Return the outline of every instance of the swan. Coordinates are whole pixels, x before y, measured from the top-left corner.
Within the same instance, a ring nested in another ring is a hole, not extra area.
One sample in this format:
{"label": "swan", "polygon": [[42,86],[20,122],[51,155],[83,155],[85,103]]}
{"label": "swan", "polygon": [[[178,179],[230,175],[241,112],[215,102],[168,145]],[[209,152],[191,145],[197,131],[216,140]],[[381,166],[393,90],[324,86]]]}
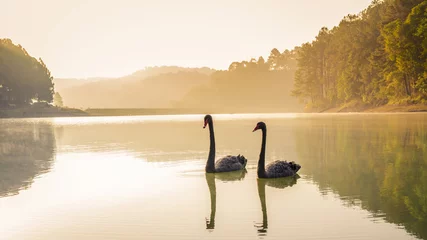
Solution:
{"label": "swan", "polygon": [[227,172],[241,170],[246,167],[247,159],[242,155],[235,156],[229,155],[223,157],[214,162],[216,149],[215,148],[215,142],[213,124],[212,116],[208,114],[204,118],[204,124],[203,128],[206,128],[206,125],[209,125],[210,139],[210,148],[208,158],[205,169],[206,173],[210,173]]}
{"label": "swan", "polygon": [[253,131],[254,132],[260,129],[262,130],[262,142],[261,151],[259,157],[257,172],[258,178],[277,178],[284,177],[293,176],[300,170],[301,166],[292,161],[292,162],[277,160],[268,164],[269,165],[265,166],[265,152],[266,140],[267,130],[265,122],[258,122],[256,126]]}

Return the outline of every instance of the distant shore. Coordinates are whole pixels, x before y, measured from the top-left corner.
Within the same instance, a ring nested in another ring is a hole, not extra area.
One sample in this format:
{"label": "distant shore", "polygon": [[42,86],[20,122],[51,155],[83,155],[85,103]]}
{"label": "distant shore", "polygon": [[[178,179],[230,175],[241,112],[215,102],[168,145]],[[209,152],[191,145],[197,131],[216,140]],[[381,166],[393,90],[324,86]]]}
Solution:
{"label": "distant shore", "polygon": [[[217,114],[224,113],[233,114],[246,113],[241,111],[228,111],[200,109],[188,109],[166,108],[119,108],[113,109],[107,108],[89,109],[83,110],[71,108],[48,107],[46,108],[23,107],[19,108],[0,109],[0,118],[34,118],[57,117],[69,117],[92,116],[127,116],[150,115],[167,115],[190,114]],[[427,105],[423,104],[416,104],[412,105],[387,105],[376,107],[367,107],[355,106],[339,107],[320,110],[310,109],[312,110],[305,109],[304,113],[349,113],[353,112],[374,113],[401,112],[427,112]],[[261,111],[257,113],[269,113],[284,112],[277,109],[277,111]]]}
{"label": "distant shore", "polygon": [[83,110],[71,108],[49,107],[45,107],[41,108],[28,106],[29,107],[6,108],[0,108],[0,118],[31,118],[54,117],[62,117],[83,116],[89,116],[89,114]]}

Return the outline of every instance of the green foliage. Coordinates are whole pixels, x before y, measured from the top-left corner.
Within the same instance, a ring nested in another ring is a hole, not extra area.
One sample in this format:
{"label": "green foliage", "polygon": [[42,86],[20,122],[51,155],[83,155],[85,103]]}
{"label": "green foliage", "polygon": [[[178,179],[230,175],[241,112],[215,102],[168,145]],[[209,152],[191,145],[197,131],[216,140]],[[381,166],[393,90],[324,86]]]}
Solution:
{"label": "green foliage", "polygon": [[53,98],[54,87],[52,81],[53,77],[48,69],[42,59],[36,59],[30,56],[22,46],[13,44],[10,39],[0,39],[0,104],[29,104],[32,100],[41,101],[52,102]]}
{"label": "green foliage", "polygon": [[334,107],[341,106],[352,101],[356,101],[370,105],[380,105],[393,102],[400,102],[405,99],[412,103],[421,102],[427,99],[427,2],[420,0],[387,0],[383,1],[373,1],[368,8],[356,15],[348,15],[333,29],[322,28],[314,41],[304,44],[299,48],[293,95],[317,108]]}

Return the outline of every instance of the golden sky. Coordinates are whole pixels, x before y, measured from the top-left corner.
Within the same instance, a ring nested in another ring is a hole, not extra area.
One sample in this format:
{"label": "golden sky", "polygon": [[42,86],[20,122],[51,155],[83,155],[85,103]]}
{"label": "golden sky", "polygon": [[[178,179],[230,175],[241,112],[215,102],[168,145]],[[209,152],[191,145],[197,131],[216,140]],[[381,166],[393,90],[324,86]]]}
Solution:
{"label": "golden sky", "polygon": [[1,11],[0,18],[0,38],[11,38],[14,43],[23,45],[32,56],[40,57],[44,60],[54,77],[113,77],[126,75],[147,66],[164,65],[176,65],[188,67],[197,67],[206,66],[218,69],[226,69],[232,61],[248,60],[252,57],[267,56],[271,49],[275,47],[282,51],[312,40],[322,26],[333,27],[348,13],[357,13],[368,6],[372,0],[209,0],[119,0],[0,0]]}

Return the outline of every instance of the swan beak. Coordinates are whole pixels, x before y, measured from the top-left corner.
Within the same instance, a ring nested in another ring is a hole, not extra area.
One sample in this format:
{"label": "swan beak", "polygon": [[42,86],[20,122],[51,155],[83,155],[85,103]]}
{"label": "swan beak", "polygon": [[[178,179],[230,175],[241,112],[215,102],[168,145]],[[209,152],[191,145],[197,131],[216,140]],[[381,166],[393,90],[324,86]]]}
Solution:
{"label": "swan beak", "polygon": [[207,123],[207,121],[205,121],[203,127],[204,129],[206,127]]}
{"label": "swan beak", "polygon": [[253,130],[252,132],[256,132],[254,131],[258,130],[258,126],[256,126]]}

